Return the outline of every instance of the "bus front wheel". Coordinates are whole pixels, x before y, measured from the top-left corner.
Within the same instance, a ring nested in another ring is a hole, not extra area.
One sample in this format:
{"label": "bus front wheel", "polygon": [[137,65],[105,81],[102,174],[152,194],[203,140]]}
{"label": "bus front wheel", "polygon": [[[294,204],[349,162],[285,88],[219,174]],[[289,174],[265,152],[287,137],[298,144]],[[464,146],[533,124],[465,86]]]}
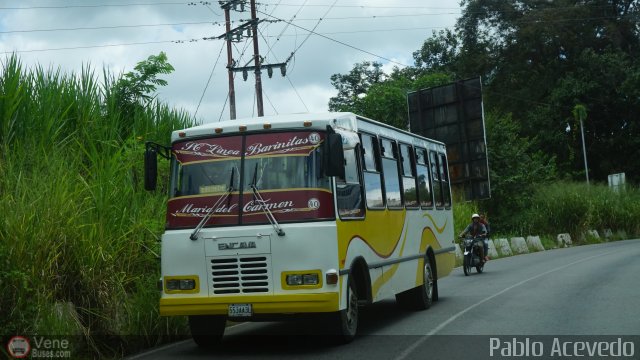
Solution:
{"label": "bus front wheel", "polygon": [[358,301],[355,280],[350,275],[348,282],[347,308],[334,314],[334,328],[333,335],[338,343],[350,343],[355,337],[357,332],[359,316]]}
{"label": "bus front wheel", "polygon": [[193,340],[199,347],[206,348],[210,348],[219,344],[223,337],[226,325],[226,319],[224,316],[204,315],[198,316],[189,316],[189,324]]}

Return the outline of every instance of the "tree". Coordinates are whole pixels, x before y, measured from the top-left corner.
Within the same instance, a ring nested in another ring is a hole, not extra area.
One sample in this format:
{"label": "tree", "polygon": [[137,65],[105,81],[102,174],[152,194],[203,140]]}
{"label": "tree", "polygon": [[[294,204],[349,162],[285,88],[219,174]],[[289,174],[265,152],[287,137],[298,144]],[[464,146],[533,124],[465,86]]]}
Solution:
{"label": "tree", "polygon": [[413,52],[416,68],[433,72],[439,72],[453,74],[457,73],[455,67],[461,51],[459,39],[451,30],[447,29],[436,33],[434,30],[431,37],[424,42],[420,50]]}
{"label": "tree", "polygon": [[[459,77],[482,75],[486,90],[484,95],[485,107],[509,114],[520,123],[520,134],[534,139],[534,145],[555,156],[562,173],[579,175],[582,164],[581,157],[575,157],[574,153],[581,152],[580,142],[566,137],[564,130],[574,104],[582,103],[590,109],[590,120],[585,129],[586,142],[593,157],[592,166],[594,178],[602,180],[610,173],[623,168],[634,177],[640,177],[640,163],[624,164],[628,160],[618,157],[619,153],[638,153],[638,127],[636,119],[640,109],[637,92],[631,84],[637,84],[638,59],[640,55],[640,4],[632,0],[599,0],[583,1],[563,0],[549,1],[527,0],[512,1],[490,0],[464,0],[462,17],[457,22],[455,35],[460,49],[454,52],[446,52],[448,64],[437,64],[451,69]],[[449,37],[440,36],[439,43],[456,44]]]}
{"label": "tree", "polygon": [[354,65],[353,69],[346,75],[334,74],[331,78],[333,86],[338,90],[338,94],[330,99],[329,106],[330,111],[349,111],[403,129],[408,129],[407,93],[419,89],[444,84],[450,81],[450,76],[439,73],[422,75],[417,77],[415,69],[403,70],[395,68],[390,75],[384,74],[381,69],[381,64],[375,63],[364,62]]}
{"label": "tree", "polygon": [[354,65],[353,69],[347,74],[335,74],[331,76],[331,83],[338,91],[337,95],[329,99],[329,111],[352,111],[357,113],[361,113],[359,106],[359,100],[364,97],[371,86],[375,84],[380,83],[387,78],[381,68],[382,64],[375,62],[364,61]]}
{"label": "tree", "polygon": [[146,105],[153,101],[155,96],[151,95],[156,91],[157,86],[166,86],[168,81],[158,78],[158,74],[169,74],[174,71],[174,67],[167,61],[167,55],[163,52],[156,56],[151,54],[146,60],[139,62],[134,69],[135,71],[126,73],[116,84],[116,89],[121,105],[132,104],[137,104]]}
{"label": "tree", "polygon": [[518,229],[519,215],[525,210],[537,184],[548,182],[556,177],[556,169],[553,156],[536,149],[534,145],[535,140],[520,136],[520,127],[510,114],[505,115],[495,112],[489,112],[486,117],[487,146],[490,174],[492,197],[488,203],[484,204],[485,210],[491,214],[497,228],[504,229]]}
{"label": "tree", "polygon": [[105,96],[107,104],[107,111],[119,113],[121,119],[118,123],[117,130],[121,140],[127,139],[132,133],[132,128],[136,114],[152,104],[155,97],[155,92],[158,86],[167,86],[167,81],[158,77],[159,74],[169,74],[174,71],[174,67],[167,61],[167,56],[163,51],[156,55],[151,55],[147,59],[140,62],[135,66],[134,70],[123,75],[117,80],[105,80]]}

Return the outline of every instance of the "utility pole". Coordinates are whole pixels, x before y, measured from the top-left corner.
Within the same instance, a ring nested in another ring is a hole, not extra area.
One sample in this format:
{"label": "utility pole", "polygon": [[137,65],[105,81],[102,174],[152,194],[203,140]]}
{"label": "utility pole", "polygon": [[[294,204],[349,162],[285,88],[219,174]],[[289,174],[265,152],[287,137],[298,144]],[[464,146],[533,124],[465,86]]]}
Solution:
{"label": "utility pole", "polygon": [[253,43],[254,53],[255,75],[255,84],[257,103],[258,116],[260,117],[264,116],[262,93],[261,70],[261,61],[259,53],[257,31],[257,20],[256,7],[255,0],[250,0],[251,10],[251,17],[252,29]]}
{"label": "utility pole", "polygon": [[[232,68],[234,65],[232,50],[232,42],[231,38],[226,38],[227,52],[227,56],[228,62],[227,67],[228,71],[229,93],[230,115],[230,120],[235,120],[236,118],[235,96],[234,75]],[[225,18],[226,34],[230,34],[231,29],[230,10],[231,6],[236,4],[236,1],[229,1],[225,3],[219,2],[225,13]]]}
{"label": "utility pole", "polygon": [[[262,64],[262,58],[259,53],[257,25],[262,21],[257,18],[256,4],[255,0],[250,0],[250,5],[251,19],[239,26],[233,29],[230,28],[230,10],[243,12],[246,4],[247,0],[229,0],[227,1],[219,1],[220,6],[225,10],[226,28],[226,32],[216,38],[227,40],[227,46],[229,81],[230,115],[232,120],[236,118],[234,81],[233,80],[233,73],[238,72],[242,72],[243,76],[243,80],[247,80],[249,71],[253,71],[255,75],[255,87],[257,103],[258,117],[264,116],[261,70],[266,68],[271,79],[274,68],[280,68],[282,76],[286,76],[286,65],[289,59],[283,63],[271,64]],[[232,57],[231,41],[239,42],[242,38],[252,36],[254,53],[253,56],[253,66],[249,66],[249,63],[242,67],[238,67]]]}
{"label": "utility pole", "polygon": [[581,130],[582,144],[584,161],[586,180],[587,185],[589,185],[589,173],[588,169],[587,158],[585,140],[584,134],[583,121],[582,116],[580,116],[580,124]]}
{"label": "utility pole", "polygon": [[582,146],[584,161],[586,180],[587,185],[589,185],[589,173],[587,161],[587,157],[585,140],[584,133],[583,119],[586,119],[587,115],[587,110],[585,106],[581,104],[576,104],[573,109],[572,112],[574,116],[580,123],[581,136],[582,142]]}

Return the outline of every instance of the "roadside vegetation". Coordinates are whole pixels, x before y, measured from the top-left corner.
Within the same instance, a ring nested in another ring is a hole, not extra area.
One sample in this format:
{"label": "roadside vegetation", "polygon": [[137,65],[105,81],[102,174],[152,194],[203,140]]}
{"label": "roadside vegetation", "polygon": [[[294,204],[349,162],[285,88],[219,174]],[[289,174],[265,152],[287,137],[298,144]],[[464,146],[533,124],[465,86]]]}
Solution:
{"label": "roadside vegetation", "polygon": [[[0,336],[25,335],[76,335],[74,358],[115,358],[189,334],[183,317],[164,318],[158,315],[159,239],[164,227],[166,206],[165,188],[151,194],[143,190],[142,156],[145,140],[167,144],[171,131],[196,124],[191,115],[168,107],[153,99],[157,87],[167,84],[160,76],[174,71],[163,53],[140,62],[132,71],[118,76],[86,67],[69,75],[53,68],[24,68],[16,55],[0,60],[0,287]],[[566,7],[562,2],[521,1],[516,3],[480,0],[463,2],[463,13],[455,29],[433,33],[414,54],[415,65],[384,74],[380,63],[364,62],[355,64],[351,72],[330,77],[338,93],[329,103],[330,110],[351,111],[403,128],[407,126],[406,92],[482,75],[492,198],[477,202],[454,202],[455,233],[459,234],[475,212],[487,214],[495,237],[538,235],[547,249],[555,246],[557,233],[570,233],[576,245],[603,241],[584,235],[588,230],[613,230],[613,240],[640,236],[640,190],[636,184],[640,176],[640,124],[636,119],[640,109],[640,36],[636,24],[640,9],[635,1],[598,1]],[[573,110],[582,108],[592,183],[586,186],[577,118]],[[608,173],[626,172],[631,184],[616,193],[604,184]],[[160,178],[167,179],[168,163],[160,161]]]}
{"label": "roadside vegetation", "polygon": [[[172,130],[189,126],[194,122],[188,114],[170,109],[149,97],[160,83],[155,76],[169,70],[163,53],[140,64],[147,65],[118,78],[105,72],[102,84],[92,69],[86,68],[79,74],[64,74],[55,69],[24,69],[16,55],[3,60],[0,70],[0,245],[0,335],[76,335],[74,357],[81,353],[102,357],[116,357],[141,347],[148,347],[186,332],[183,319],[162,318],[158,315],[156,282],[159,277],[159,238],[164,226],[166,198],[162,192],[150,193],[143,190],[142,157],[145,139],[166,143]],[[160,172],[168,174],[167,164],[161,164]]]}

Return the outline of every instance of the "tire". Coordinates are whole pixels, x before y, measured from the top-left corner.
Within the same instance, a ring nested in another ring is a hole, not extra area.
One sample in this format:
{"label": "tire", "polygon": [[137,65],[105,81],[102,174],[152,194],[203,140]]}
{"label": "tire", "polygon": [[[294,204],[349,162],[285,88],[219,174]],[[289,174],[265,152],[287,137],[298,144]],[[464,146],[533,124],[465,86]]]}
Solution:
{"label": "tire", "polygon": [[355,338],[357,331],[359,318],[358,299],[355,281],[352,276],[349,276],[348,283],[347,308],[334,314],[335,320],[333,321],[334,327],[333,335],[336,342],[340,344],[345,344],[351,342]]}
{"label": "tire", "polygon": [[[482,258],[479,254],[478,256],[481,261],[477,266],[475,266],[477,273],[481,274],[483,271],[484,263]],[[479,253],[479,250],[478,251]]]}
{"label": "tire", "polygon": [[396,301],[403,307],[413,310],[427,310],[433,303],[436,290],[436,283],[434,277],[433,268],[431,262],[427,259],[425,259],[423,270],[423,284],[419,286],[396,295]]}
{"label": "tire", "polygon": [[466,255],[465,254],[463,261],[463,268],[465,276],[469,276],[471,273],[471,258],[472,254],[470,253]]}
{"label": "tire", "polygon": [[226,317],[222,316],[206,315],[202,315],[200,316],[189,316],[189,325],[194,342],[201,348],[210,348],[220,344],[226,327]]}

